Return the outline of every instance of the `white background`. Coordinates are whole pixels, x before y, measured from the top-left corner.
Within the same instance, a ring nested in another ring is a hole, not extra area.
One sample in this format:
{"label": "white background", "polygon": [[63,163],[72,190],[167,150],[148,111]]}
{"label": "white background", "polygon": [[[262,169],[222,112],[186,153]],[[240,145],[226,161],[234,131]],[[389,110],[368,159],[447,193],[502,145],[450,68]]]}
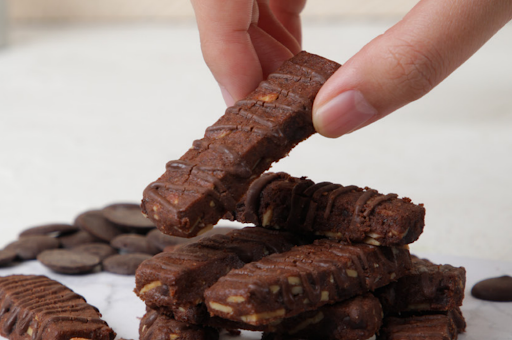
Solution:
{"label": "white background", "polygon": [[[202,60],[195,24],[81,25],[44,25],[12,28],[10,46],[0,52],[0,247],[15,239],[17,234],[26,227],[52,222],[70,222],[82,211],[121,201],[139,202],[143,188],[162,174],[166,161],[182,156],[194,139],[201,138],[205,128],[223,114],[224,106],[216,84]],[[512,261],[510,242],[512,231],[512,62],[512,26],[508,25],[471,59],[430,94],[372,126],[335,140],[315,136],[300,145],[272,169],[308,177],[316,181],[328,180],[346,185],[370,186],[384,193],[393,192],[409,197],[416,203],[424,203],[427,211],[425,232],[412,247],[413,251]],[[305,22],[304,49],[343,63],[366,43],[394,23],[389,21],[370,22]]]}

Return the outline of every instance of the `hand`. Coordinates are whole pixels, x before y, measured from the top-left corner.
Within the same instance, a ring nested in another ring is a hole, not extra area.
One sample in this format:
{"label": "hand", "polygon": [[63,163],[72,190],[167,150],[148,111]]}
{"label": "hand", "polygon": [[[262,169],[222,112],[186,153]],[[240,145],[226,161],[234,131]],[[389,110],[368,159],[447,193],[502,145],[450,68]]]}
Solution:
{"label": "hand", "polygon": [[[337,137],[365,126],[422,97],[461,65],[512,18],[512,0],[421,0],[402,20],[383,34],[373,40],[343,65],[323,86],[317,96],[313,108],[313,122],[317,131],[327,137]],[[305,4],[304,0],[192,0],[196,13],[204,58],[220,86],[227,104],[231,105],[251,92],[266,75],[274,70],[284,61],[300,50],[301,33],[299,16]]]}
{"label": "hand", "polygon": [[200,33],[201,47],[205,61],[219,84],[227,106],[233,105],[235,101],[243,98],[255,89],[262,80],[270,73],[276,69],[286,60],[301,51],[301,33],[300,14],[307,0],[192,0]]}

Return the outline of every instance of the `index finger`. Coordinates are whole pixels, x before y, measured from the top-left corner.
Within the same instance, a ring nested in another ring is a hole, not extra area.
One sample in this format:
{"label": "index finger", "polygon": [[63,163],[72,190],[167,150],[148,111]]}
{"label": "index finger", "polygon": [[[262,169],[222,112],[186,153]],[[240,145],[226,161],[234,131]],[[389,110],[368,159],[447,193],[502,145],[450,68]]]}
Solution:
{"label": "index finger", "polygon": [[242,98],[255,88],[263,78],[262,69],[257,55],[248,32],[250,26],[258,17],[256,2],[249,0],[192,0],[200,35],[201,47],[205,61],[220,86],[226,88],[233,100]]}

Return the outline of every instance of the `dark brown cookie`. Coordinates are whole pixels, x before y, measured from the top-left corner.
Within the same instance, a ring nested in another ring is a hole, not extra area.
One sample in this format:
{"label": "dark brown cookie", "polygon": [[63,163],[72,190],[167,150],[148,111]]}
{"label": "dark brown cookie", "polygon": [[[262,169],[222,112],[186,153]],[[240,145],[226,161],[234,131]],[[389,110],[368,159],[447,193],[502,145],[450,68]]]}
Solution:
{"label": "dark brown cookie", "polygon": [[37,258],[41,263],[55,272],[67,274],[81,274],[90,272],[96,268],[101,262],[100,258],[97,256],[65,249],[55,249],[51,250],[47,250],[39,254]]}
{"label": "dark brown cookie", "polygon": [[57,238],[60,240],[61,244],[64,248],[73,248],[77,246],[86,244],[102,242],[107,242],[100,239],[94,236],[85,230],[81,230],[73,234],[64,236]]}
{"label": "dark brown cookie", "polygon": [[58,239],[49,236],[39,235],[34,236],[29,236],[23,237],[18,240],[11,243],[5,247],[5,249],[14,251],[17,255],[17,257],[23,260],[28,260],[35,259],[37,255],[45,250],[57,248],[61,245]]}
{"label": "dark brown cookie", "polygon": [[[356,340],[367,339],[374,335],[379,329],[382,323],[382,309],[378,300],[370,292],[338,303],[323,306],[318,309],[302,313],[294,317],[282,319],[277,322],[268,325],[254,326],[246,323],[234,322],[224,319],[213,317],[208,320],[207,324],[218,328],[231,329],[245,329],[255,331],[262,331],[266,333],[266,339],[282,340],[303,339]],[[269,337],[270,333],[266,332],[272,332],[275,337]]]}
{"label": "dark brown cookie", "polygon": [[474,285],[471,291],[471,295],[476,298],[483,300],[493,301],[500,302],[508,302],[512,301],[512,277],[505,275],[504,276],[486,279],[479,282]]}
{"label": "dark brown cookie", "polygon": [[110,243],[111,246],[123,252],[130,253],[146,253],[144,254],[154,255],[160,252],[161,250],[150,242],[147,237],[143,235],[133,234],[123,234],[114,238]]}
{"label": "dark brown cookie", "polygon": [[442,314],[430,314],[432,315],[427,315],[400,317],[388,317],[384,318],[383,325],[376,340],[455,340],[458,336],[458,330],[453,320],[448,315]]}
{"label": "dark brown cookie", "polygon": [[213,235],[218,234],[224,235],[227,234],[232,231],[240,228],[224,226],[215,226],[215,227],[197,237],[195,237],[188,240],[197,240],[205,237],[209,237]]}
{"label": "dark brown cookie", "polygon": [[71,234],[79,231],[79,227],[69,224],[56,223],[52,224],[49,224],[32,227],[25,230],[19,234],[20,237],[38,235],[57,236]]}
{"label": "dark brown cookie", "polygon": [[327,182],[316,183],[305,178],[297,178],[284,173],[267,173],[254,181],[249,188],[244,199],[237,205],[236,220],[245,223],[252,223],[270,228],[274,228],[315,235],[324,235],[330,238],[358,243],[363,242],[375,245],[394,246],[413,243],[423,231],[425,211],[423,205],[415,205],[407,198],[400,198],[395,194],[380,194],[376,190],[354,186],[344,186]]}
{"label": "dark brown cookie", "polygon": [[322,238],[309,245],[298,246],[285,253],[269,255],[256,262],[249,263],[239,269],[233,269],[205,291],[204,297],[210,314],[235,321],[240,321],[254,325],[270,324],[280,319],[294,316],[305,311],[314,310],[326,304],[342,301],[354,296],[382,287],[404,276],[411,268],[410,252],[404,248],[381,247],[364,244],[346,244]]}
{"label": "dark brown cookie", "polygon": [[385,313],[396,313],[418,311],[448,311],[462,305],[465,290],[466,272],[463,267],[454,267],[450,265],[437,265],[425,259],[419,259],[413,255],[412,260],[413,267],[410,272],[399,280],[377,290],[376,294],[382,304]]}
{"label": "dark brown cookie", "polygon": [[205,237],[209,237],[213,235],[219,234],[223,235],[228,233],[239,228],[220,226],[215,226],[215,227],[199,236],[191,238],[185,238],[167,235],[164,234],[157,229],[150,231],[147,236],[149,241],[159,249],[163,252],[166,247],[175,247],[187,244],[196,242]]}
{"label": "dark brown cookie", "polygon": [[171,339],[196,340],[219,340],[219,331],[214,328],[197,325],[193,325],[183,322],[178,321],[170,317],[160,314],[153,310],[148,310],[147,312],[141,320],[139,328],[139,340],[167,340]]}
{"label": "dark brown cookie", "polygon": [[96,308],[86,303],[85,299],[65,286],[44,276],[35,276],[14,275],[0,278],[0,316],[0,335],[13,340],[35,339],[39,340],[74,339],[105,340],[113,340],[116,334],[105,321],[100,319],[101,315]]}
{"label": "dark brown cookie", "polygon": [[174,313],[175,318],[182,321],[195,322],[197,313],[201,309],[196,307],[203,301],[204,290],[213,284],[232,269],[242,267],[244,263],[257,260],[270,254],[288,251],[294,246],[303,242],[300,237],[288,232],[277,231],[254,227],[241,228],[224,235],[218,234],[203,238],[197,242],[181,246],[173,252],[159,253],[149,260],[143,262],[137,271],[135,293],[149,306],[169,314]]}
{"label": "dark brown cookie", "polygon": [[140,205],[131,203],[115,203],[117,204],[112,204],[102,209],[103,214],[107,220],[115,224],[122,229],[135,232],[146,233],[152,229],[156,228],[152,221],[142,215]]}
{"label": "dark brown cookie", "polygon": [[5,266],[10,264],[16,259],[17,255],[15,251],[14,250],[4,249],[2,250],[0,250],[0,267]]}
{"label": "dark brown cookie", "polygon": [[173,252],[177,250],[178,248],[182,246],[182,245],[177,244],[179,245],[172,245],[168,246],[163,249],[163,252]]}
{"label": "dark brown cookie", "polygon": [[104,217],[101,210],[91,210],[83,213],[78,216],[75,220],[74,224],[79,227],[79,228],[88,232],[97,238],[109,242],[114,238],[119,235],[123,233],[122,231],[111,222]]}
{"label": "dark brown cookie", "polygon": [[103,261],[103,269],[108,272],[124,275],[134,275],[136,271],[139,266],[143,261],[151,258],[151,255],[138,253],[134,253],[132,254],[122,254],[114,255],[108,258]]}
{"label": "dark brown cookie", "polygon": [[295,145],[312,135],[315,131],[311,117],[314,98],[321,87],[341,65],[324,58],[303,51],[286,61],[250,94],[227,109],[225,113],[217,122],[207,129],[203,138],[194,142],[192,147],[178,160],[167,162],[166,171],[157,181],[152,183],[145,189],[141,206],[142,211],[166,234],[187,237],[193,237],[216,224],[226,213],[236,209],[236,204],[247,190],[251,182],[270,167],[272,163],[286,156]]}
{"label": "dark brown cookie", "polygon": [[155,246],[160,250],[163,251],[166,247],[171,246],[186,244],[191,242],[190,239],[172,236],[164,234],[156,228],[148,233],[147,237],[149,242]]}
{"label": "dark brown cookie", "polygon": [[77,252],[81,252],[97,256],[102,260],[106,258],[117,254],[118,252],[116,249],[105,243],[88,243],[72,248],[72,251]]}

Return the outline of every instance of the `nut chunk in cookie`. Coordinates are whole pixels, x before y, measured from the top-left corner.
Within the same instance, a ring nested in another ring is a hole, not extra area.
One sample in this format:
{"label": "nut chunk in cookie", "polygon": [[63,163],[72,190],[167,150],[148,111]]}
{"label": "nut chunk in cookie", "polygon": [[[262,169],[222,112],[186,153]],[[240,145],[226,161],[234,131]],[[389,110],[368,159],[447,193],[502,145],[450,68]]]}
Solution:
{"label": "nut chunk in cookie", "polygon": [[219,332],[217,329],[210,327],[198,325],[193,325],[178,321],[166,315],[160,314],[153,310],[148,310],[147,312],[141,320],[139,328],[139,340],[160,340],[165,339],[176,340],[180,339],[189,340],[219,340]]}
{"label": "nut chunk in cookie", "polygon": [[95,340],[113,340],[117,334],[104,321],[100,319],[101,315],[96,308],[88,304],[84,298],[60,283],[43,276],[25,275],[13,275],[5,277],[0,277],[0,335],[13,340],[29,339],[44,340],[84,339]]}
{"label": "nut chunk in cookie", "polygon": [[425,210],[423,206],[414,204],[407,198],[400,198],[395,194],[380,194],[376,190],[354,186],[345,186],[328,182],[315,183],[309,179],[292,177],[284,172],[278,173],[266,173],[251,184],[244,199],[238,204],[235,218],[242,223],[252,223],[269,228],[288,230],[308,234],[323,235],[334,239],[347,240],[353,242],[363,242],[374,245],[393,246],[408,244],[418,239],[424,228]]}
{"label": "nut chunk in cookie", "polygon": [[301,238],[289,232],[270,230],[257,227],[248,227],[241,229],[234,230],[224,235],[218,234],[206,237],[196,242],[181,247],[172,252],[161,253],[142,263],[137,270],[135,292],[149,307],[163,311],[169,315],[173,315],[176,319],[197,323],[196,312],[201,310],[200,304],[204,301],[203,296],[204,290],[212,285],[221,277],[227,274],[231,269],[240,268],[246,263],[258,260],[265,256],[275,253],[281,253],[289,250],[294,246],[302,243]]}
{"label": "nut chunk in cookie", "polygon": [[315,132],[312,122],[312,105],[318,91],[328,78],[341,66],[337,63],[306,52],[301,52],[287,61],[264,81],[247,97],[226,110],[225,114],[215,123],[207,129],[203,138],[194,142],[192,147],[178,160],[168,162],[165,173],[145,189],[141,206],[143,213],[163,232],[170,235],[185,237],[193,237],[216,224],[220,218],[230,211],[234,211],[238,201],[247,190],[251,182],[270,167],[272,163],[286,156],[295,145],[309,137]]}
{"label": "nut chunk in cookie", "polygon": [[254,331],[261,331],[265,332],[263,339],[268,340],[316,339],[347,340],[354,340],[367,339],[373,336],[379,329],[382,323],[382,309],[378,299],[374,297],[371,293],[366,293],[342,302],[322,306],[318,309],[305,312],[289,318],[282,319],[271,324],[256,326],[214,317],[209,320],[210,324],[215,327],[229,329],[246,329]]}
{"label": "nut chunk in cookie", "polygon": [[331,240],[321,239],[309,245],[299,246],[285,253],[267,256],[259,261],[247,264],[242,268],[233,270],[204,292],[207,307],[211,314],[231,320],[245,322],[253,325],[270,324],[284,318],[290,317],[309,310],[314,310],[326,304],[332,304],[381,287],[405,275],[411,267],[409,250],[402,248],[380,247],[364,244],[349,245]]}

